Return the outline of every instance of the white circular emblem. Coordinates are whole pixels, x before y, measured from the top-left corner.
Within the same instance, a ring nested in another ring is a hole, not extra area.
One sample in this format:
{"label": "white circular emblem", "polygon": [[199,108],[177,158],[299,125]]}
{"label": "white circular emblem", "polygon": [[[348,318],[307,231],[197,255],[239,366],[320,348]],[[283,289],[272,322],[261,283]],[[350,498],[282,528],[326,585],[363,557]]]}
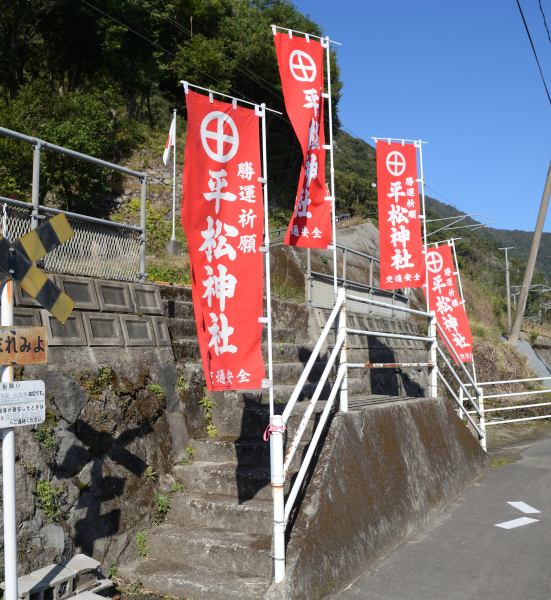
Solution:
{"label": "white circular emblem", "polygon": [[387,156],[386,161],[386,165],[387,169],[391,175],[396,176],[400,176],[404,171],[406,167],[406,161],[404,157],[400,152],[396,151],[391,151]]}
{"label": "white circular emblem", "polygon": [[[201,124],[200,131],[202,144],[205,151],[210,158],[218,162],[225,163],[232,159],[237,152],[239,145],[239,136],[237,128],[232,118],[228,115],[220,111],[213,111],[206,115]],[[225,123],[230,127],[231,134],[224,133]],[[225,149],[229,144],[229,148],[226,152]],[[211,125],[214,121],[214,126]]]}
{"label": "white circular emblem", "polygon": [[317,74],[317,69],[314,61],[310,55],[300,50],[294,50],[291,54],[289,60],[289,65],[291,73],[297,81],[308,82],[313,82]]}
{"label": "white circular emblem", "polygon": [[427,253],[426,260],[427,269],[432,273],[437,273],[441,271],[443,266],[443,261],[442,257],[440,253],[435,251],[431,251]]}

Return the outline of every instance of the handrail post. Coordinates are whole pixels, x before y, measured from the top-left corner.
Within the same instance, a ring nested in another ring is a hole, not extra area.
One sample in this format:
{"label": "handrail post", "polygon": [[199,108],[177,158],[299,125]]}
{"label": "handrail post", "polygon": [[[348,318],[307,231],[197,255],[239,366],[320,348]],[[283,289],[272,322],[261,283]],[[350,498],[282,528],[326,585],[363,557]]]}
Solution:
{"label": "handrail post", "polygon": [[31,229],[37,229],[39,222],[39,211],[40,179],[41,146],[40,143],[35,143],[33,151],[33,159],[32,182],[32,197],[31,195],[32,202],[31,225]]}
{"label": "handrail post", "polygon": [[270,453],[271,471],[271,480],[273,504],[273,543],[274,577],[275,583],[279,583],[285,578],[285,509],[284,486],[285,482],[284,463],[283,438],[284,423],[281,415],[272,415],[271,420]]}
{"label": "handrail post", "polygon": [[429,320],[429,329],[428,336],[432,339],[430,347],[430,355],[429,362],[433,365],[430,370],[430,397],[436,398],[438,394],[438,378],[437,355],[436,321],[436,317],[434,312],[431,312],[431,316]]}
{"label": "handrail post", "polygon": [[348,412],[348,383],[347,346],[347,329],[346,306],[346,291],[344,287],[339,289],[339,294],[343,299],[343,303],[339,314],[338,329],[338,336],[344,337],[344,341],[340,352],[339,365],[339,369],[344,371],[340,392],[340,408],[341,412]]}
{"label": "handrail post", "polygon": [[346,287],[346,283],[347,265],[347,256],[348,250],[345,246],[343,253],[342,272],[343,286]]}
{"label": "handrail post", "polygon": [[311,249],[307,247],[306,252],[306,260],[307,268],[306,281],[307,301],[307,305],[310,309],[312,305],[312,285],[311,262]]}
{"label": "handrail post", "polygon": [[373,259],[370,259],[369,276],[369,285],[371,289],[373,288],[373,284],[374,268],[374,263]]}
{"label": "handrail post", "polygon": [[483,450],[487,451],[487,444],[486,429],[484,407],[484,393],[482,388],[478,387],[476,390],[478,394],[478,398],[479,406],[481,413],[479,417],[479,421],[480,429],[482,436],[480,442]]}
{"label": "handrail post", "polygon": [[[459,397],[460,407],[464,407],[464,395],[462,387],[460,385],[459,390]],[[458,408],[458,415],[463,421],[464,417],[463,410],[460,408]]]}
{"label": "handrail post", "polygon": [[146,206],[147,196],[147,176],[144,176],[141,181],[140,227],[141,229],[139,267],[140,272],[139,275],[141,282],[145,281],[147,276],[146,269],[146,222],[147,210]]}

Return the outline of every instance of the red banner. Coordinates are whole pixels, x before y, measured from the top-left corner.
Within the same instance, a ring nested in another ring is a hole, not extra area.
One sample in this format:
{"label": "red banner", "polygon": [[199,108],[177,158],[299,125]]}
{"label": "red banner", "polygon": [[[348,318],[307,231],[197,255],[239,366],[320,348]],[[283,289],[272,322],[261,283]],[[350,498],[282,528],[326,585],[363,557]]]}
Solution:
{"label": "red banner", "polygon": [[302,149],[303,159],[293,215],[286,234],[285,243],[293,246],[315,248],[326,248],[331,242],[332,233],[331,214],[331,202],[326,199],[329,195],[325,181],[325,151],[323,147],[325,143],[323,111],[323,56],[324,49],[319,41],[311,40],[301,37],[291,37],[287,34],[275,33],[274,39],[286,109]]}
{"label": "red banner", "polygon": [[263,203],[262,188],[258,178],[262,175],[260,158],[258,117],[253,110],[213,100],[188,90],[186,97],[188,124],[183,178],[182,224],[186,234],[191,264],[192,294],[199,345],[208,390],[261,389],[265,372],[261,350],[262,325],[258,320],[263,314],[263,260],[260,250],[263,240]]}
{"label": "red banner", "polygon": [[[456,281],[454,263],[450,246],[446,244],[439,247],[431,247],[427,253],[427,265],[430,305],[431,309],[435,312],[438,323],[445,333],[448,340],[442,338],[446,346],[454,348],[462,362],[473,362],[473,340],[468,319]],[[453,353],[451,353],[453,359],[457,363]]]}
{"label": "red banner", "polygon": [[385,141],[377,141],[376,148],[378,203],[380,246],[380,288],[389,290],[393,289],[422,287],[425,279],[425,270],[421,230],[419,193],[417,179],[416,148],[413,144],[389,143]]}

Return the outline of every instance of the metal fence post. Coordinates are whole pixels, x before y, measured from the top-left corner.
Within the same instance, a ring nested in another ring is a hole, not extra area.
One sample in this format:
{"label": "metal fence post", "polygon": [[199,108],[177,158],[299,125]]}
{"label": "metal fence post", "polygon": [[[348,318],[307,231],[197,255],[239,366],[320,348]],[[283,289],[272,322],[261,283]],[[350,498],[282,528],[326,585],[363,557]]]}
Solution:
{"label": "metal fence post", "polygon": [[270,451],[271,473],[272,496],[273,500],[273,548],[274,570],[274,579],[276,583],[280,583],[285,577],[285,507],[284,486],[285,482],[284,463],[284,453],[283,449],[284,441],[283,437],[284,427],[282,415],[272,415],[271,420]]}
{"label": "metal fence post", "polygon": [[485,422],[484,401],[484,396],[483,389],[480,387],[475,390],[478,392],[478,398],[479,406],[481,414],[479,417],[479,422],[480,428],[482,435],[480,442],[483,449],[487,452],[487,445],[486,426]]}
{"label": "metal fence post", "polygon": [[339,366],[339,371],[344,369],[344,373],[341,385],[340,394],[340,408],[341,412],[348,412],[348,380],[347,373],[348,369],[347,352],[347,342],[348,338],[346,330],[347,329],[346,308],[346,291],[344,287],[339,289],[338,297],[344,299],[340,310],[338,324],[338,337],[344,336],[344,342],[340,351]]}
{"label": "metal fence post", "polygon": [[370,260],[369,275],[369,285],[372,289],[373,287],[373,281],[374,267],[374,263],[373,259]]}
{"label": "metal fence post", "polygon": [[[465,407],[464,406],[464,393],[462,387],[460,387],[459,390],[459,399],[460,407]],[[458,412],[458,416],[463,420],[465,418],[464,415],[464,411],[459,408],[457,412]]]}
{"label": "metal fence post", "polygon": [[32,202],[31,225],[31,229],[37,229],[39,222],[39,210],[40,178],[41,147],[40,143],[36,143],[33,148],[33,159],[32,182]]}
{"label": "metal fence post", "polygon": [[147,210],[146,206],[147,196],[147,176],[145,175],[141,180],[141,194],[140,217],[141,238],[140,251],[140,272],[139,276],[141,281],[145,281],[147,277],[146,268],[146,222]]}
{"label": "metal fence post", "polygon": [[342,271],[343,286],[346,287],[346,283],[347,265],[347,259],[348,249],[344,248],[343,252],[343,256]]}
{"label": "metal fence post", "polygon": [[306,281],[306,292],[307,306],[311,309],[312,303],[312,286],[311,263],[311,249],[307,247],[306,252],[306,262],[307,266]]}
{"label": "metal fence post", "polygon": [[438,377],[437,354],[437,340],[436,335],[437,331],[436,324],[436,317],[434,312],[431,312],[431,316],[429,322],[429,337],[432,339],[430,349],[430,355],[429,362],[433,365],[430,369],[430,397],[436,398],[438,394]]}

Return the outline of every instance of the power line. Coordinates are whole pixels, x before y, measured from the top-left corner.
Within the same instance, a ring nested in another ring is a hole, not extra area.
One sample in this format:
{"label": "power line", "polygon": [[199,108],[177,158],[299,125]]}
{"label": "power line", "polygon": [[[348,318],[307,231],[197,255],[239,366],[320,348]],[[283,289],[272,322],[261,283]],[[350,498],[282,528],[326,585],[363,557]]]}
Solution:
{"label": "power line", "polygon": [[543,9],[542,2],[543,1],[539,0],[539,5],[540,11],[542,15],[544,24],[546,29],[549,41],[551,44],[551,36],[549,28],[547,22],[545,14]]}
{"label": "power line", "polygon": [[133,29],[131,27],[112,16],[106,13],[97,7],[93,5],[86,0],[80,0],[86,5],[114,22],[127,29],[152,45],[157,48],[169,55],[175,58],[175,54],[167,50],[155,42]]}
{"label": "power line", "polygon": [[517,5],[525,28],[527,34],[532,48],[533,53],[537,63],[540,74],[550,105],[551,105],[551,96],[545,80],[538,56],[531,35],[519,0],[516,0]]}

